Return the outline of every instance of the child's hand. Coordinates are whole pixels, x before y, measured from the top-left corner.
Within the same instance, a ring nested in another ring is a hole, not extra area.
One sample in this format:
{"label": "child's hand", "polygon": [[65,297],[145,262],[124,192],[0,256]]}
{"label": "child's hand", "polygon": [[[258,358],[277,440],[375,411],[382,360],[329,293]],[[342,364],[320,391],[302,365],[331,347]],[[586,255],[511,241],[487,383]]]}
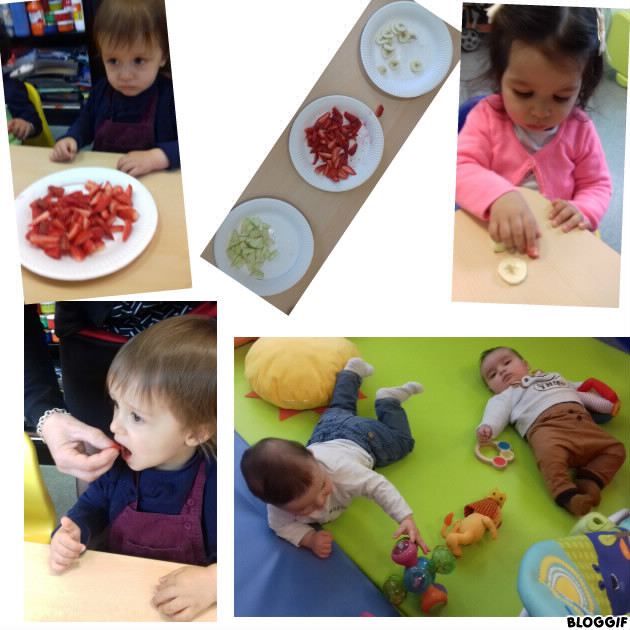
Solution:
{"label": "child's hand", "polygon": [[136,177],[158,170],[163,170],[169,167],[169,161],[165,153],[158,148],[142,151],[132,151],[122,156],[119,160],[117,165],[117,169]]}
{"label": "child's hand", "polygon": [[75,158],[78,147],[76,140],[70,137],[65,137],[57,141],[53,149],[50,159],[55,162],[62,162],[71,161]]}
{"label": "child's hand", "polygon": [[590,222],[574,205],[567,201],[559,199],[555,199],[552,203],[552,208],[548,216],[551,221],[553,227],[561,227],[564,232],[568,232],[577,226],[580,230],[593,228]]}
{"label": "child's hand", "polygon": [[68,517],[65,516],[61,518],[61,527],[57,530],[52,538],[50,546],[49,566],[52,572],[56,573],[60,573],[67,569],[70,565],[87,547],[80,542],[81,534],[80,528]]}
{"label": "child's hand", "polygon": [[321,558],[326,558],[330,555],[332,548],[333,535],[329,532],[324,530],[311,530],[304,536],[300,542],[300,546],[310,548],[314,554]]}
{"label": "child's hand", "polygon": [[33,124],[25,120],[18,118],[13,118],[7,122],[8,132],[13,134],[14,137],[20,140],[27,138],[31,133],[33,129]]}
{"label": "child's hand", "polygon": [[496,243],[503,243],[508,250],[514,248],[522,253],[526,252],[530,257],[535,258],[539,256],[537,240],[541,234],[534,215],[523,197],[518,192],[509,192],[498,198],[491,206],[488,231],[491,237]]}
{"label": "child's hand", "polygon": [[480,444],[485,444],[491,439],[492,435],[492,428],[487,425],[482,425],[478,427],[476,432],[477,436],[477,439]]}
{"label": "child's hand", "polygon": [[407,535],[410,541],[418,545],[425,554],[430,552],[428,545],[424,542],[416,525],[412,515],[411,514],[402,519],[396,532],[394,533],[393,538],[397,538],[403,535]]}
{"label": "child's hand", "polygon": [[217,594],[217,565],[213,564],[207,567],[195,566],[182,567],[166,575],[159,578],[159,583],[155,589],[152,603],[159,611],[173,621],[189,621],[216,602]]}

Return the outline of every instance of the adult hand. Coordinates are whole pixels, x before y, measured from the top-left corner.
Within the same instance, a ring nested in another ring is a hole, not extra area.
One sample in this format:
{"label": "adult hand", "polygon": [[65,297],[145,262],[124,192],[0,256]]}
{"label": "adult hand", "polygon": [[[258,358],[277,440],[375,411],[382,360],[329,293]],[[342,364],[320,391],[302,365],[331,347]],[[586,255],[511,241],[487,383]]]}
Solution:
{"label": "adult hand", "polygon": [[576,206],[565,200],[555,199],[552,203],[552,208],[548,216],[551,221],[553,227],[561,227],[562,231],[568,232],[576,227],[583,230],[592,228],[590,221],[578,210]]}
{"label": "adult hand", "polygon": [[541,234],[534,216],[525,200],[519,192],[508,192],[497,199],[491,206],[488,231],[494,242],[503,243],[508,250],[515,248],[522,253],[526,252],[530,257],[535,258],[539,255],[537,240]]}
{"label": "adult hand", "polygon": [[169,161],[164,151],[158,148],[142,151],[132,151],[122,156],[117,163],[117,169],[136,177],[158,170],[163,170],[169,167]]}
{"label": "adult hand", "polygon": [[63,162],[72,161],[74,158],[78,149],[77,143],[75,139],[70,137],[65,137],[57,141],[51,154],[50,159],[55,162]]}
{"label": "adult hand", "polygon": [[[59,470],[64,473],[72,475],[90,483],[110,469],[119,453],[118,449],[112,448],[115,443],[101,431],[80,421],[68,414],[56,414],[49,415],[42,427],[42,435]],[[90,455],[86,454],[84,442],[101,451]]]}
{"label": "adult hand", "polygon": [[33,130],[33,124],[25,120],[18,118],[13,118],[7,122],[8,132],[13,134],[14,137],[20,140],[27,138]]}
{"label": "adult hand", "polygon": [[65,516],[61,518],[61,526],[55,533],[52,538],[50,546],[49,566],[52,573],[60,573],[67,569],[74,560],[85,550],[85,546],[81,542],[81,530],[69,517]]}
{"label": "adult hand", "polygon": [[416,525],[412,515],[411,514],[402,519],[396,532],[394,533],[393,538],[397,538],[403,535],[408,535],[410,542],[417,544],[425,554],[430,552],[430,549],[423,539]]}
{"label": "adult hand", "polygon": [[159,611],[173,621],[189,621],[216,602],[217,594],[217,565],[213,564],[207,567],[195,566],[182,567],[160,578],[152,599],[152,603]]}

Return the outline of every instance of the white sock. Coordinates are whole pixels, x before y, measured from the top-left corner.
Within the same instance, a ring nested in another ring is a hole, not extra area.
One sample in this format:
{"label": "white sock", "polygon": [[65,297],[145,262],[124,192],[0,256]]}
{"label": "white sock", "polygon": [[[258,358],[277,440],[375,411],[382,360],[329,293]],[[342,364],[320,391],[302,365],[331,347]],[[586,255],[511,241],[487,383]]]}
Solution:
{"label": "white sock", "polygon": [[393,398],[403,402],[407,400],[412,395],[424,392],[423,386],[417,382],[409,382],[404,385],[398,387],[382,388],[376,391],[375,400],[386,398]]}
{"label": "white sock", "polygon": [[344,369],[351,372],[355,373],[361,377],[365,377],[369,376],[373,374],[374,370],[373,366],[369,364],[359,357],[354,357],[349,359]]}

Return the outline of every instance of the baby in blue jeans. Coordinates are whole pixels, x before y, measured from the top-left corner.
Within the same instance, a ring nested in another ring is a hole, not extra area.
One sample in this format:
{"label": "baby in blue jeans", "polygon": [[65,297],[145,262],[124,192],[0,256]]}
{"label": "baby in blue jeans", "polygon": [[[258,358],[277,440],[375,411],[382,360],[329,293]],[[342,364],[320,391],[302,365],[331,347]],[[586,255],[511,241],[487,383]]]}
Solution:
{"label": "baby in blue jeans", "polygon": [[322,415],[306,447],[298,442],[276,438],[265,438],[246,450],[241,461],[241,469],[250,491],[268,505],[268,523],[277,535],[297,546],[309,548],[317,557],[326,558],[331,554],[333,535],[329,532],[313,527],[312,523],[325,523],[336,519],[350,504],[354,497],[362,496],[373,500],[400,525],[392,537],[406,535],[427,554],[430,550],[422,538],[414,520],[412,511],[395,487],[382,475],[375,472],[372,468],[388,465],[405,457],[415,447],[407,416],[401,404],[412,395],[424,391],[418,382],[409,382],[400,387],[382,388],[376,392],[375,408],[378,419],[365,418],[357,415],[357,400],[362,379],[373,374],[373,367],[356,356],[349,360],[344,369],[338,373],[330,406]]}

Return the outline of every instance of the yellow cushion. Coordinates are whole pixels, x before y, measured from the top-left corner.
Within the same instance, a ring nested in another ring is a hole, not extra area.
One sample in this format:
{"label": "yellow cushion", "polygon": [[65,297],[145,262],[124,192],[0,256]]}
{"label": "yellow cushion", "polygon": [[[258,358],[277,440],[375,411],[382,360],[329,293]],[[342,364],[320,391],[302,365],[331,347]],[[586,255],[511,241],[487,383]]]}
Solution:
{"label": "yellow cushion", "polygon": [[315,408],[327,405],[330,401],[337,373],[344,368],[349,359],[360,355],[356,345],[344,338],[304,338],[300,337],[280,338],[263,337],[254,342],[245,358],[245,375],[250,387],[263,399],[281,408],[301,410]]}

